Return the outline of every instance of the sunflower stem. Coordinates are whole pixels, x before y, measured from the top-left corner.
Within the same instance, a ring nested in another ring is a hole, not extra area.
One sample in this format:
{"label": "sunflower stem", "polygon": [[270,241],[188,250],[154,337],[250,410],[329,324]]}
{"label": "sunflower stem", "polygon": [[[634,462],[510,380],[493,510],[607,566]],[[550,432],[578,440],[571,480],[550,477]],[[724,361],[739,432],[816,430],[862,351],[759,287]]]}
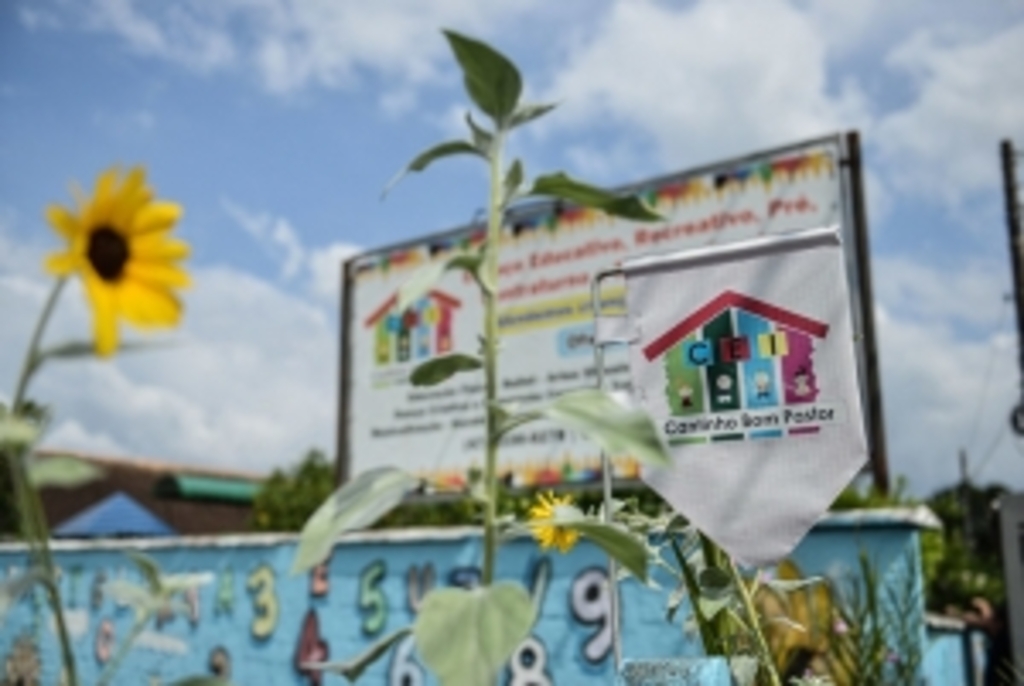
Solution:
{"label": "sunflower stem", "polygon": [[490,171],[490,191],[487,235],[483,268],[485,276],[483,282],[489,286],[482,289],[485,321],[483,346],[484,360],[486,404],[486,454],[484,482],[488,497],[484,507],[484,543],[482,573],[482,585],[490,585],[493,579],[497,542],[497,530],[496,526],[498,493],[497,472],[498,433],[497,378],[498,325],[497,316],[497,282],[503,184],[501,170],[505,131],[499,126],[494,136],[489,155]]}
{"label": "sunflower stem", "polygon": [[[66,671],[68,686],[77,686],[78,682],[76,664],[62,608],[62,604],[52,556],[49,546],[49,530],[39,494],[29,482],[23,453],[8,453],[9,467],[21,520],[21,528],[33,558],[43,569],[50,583],[45,584],[48,601],[55,618],[62,656]],[[12,414],[17,415],[22,408],[29,383],[40,364],[40,346],[45,329],[66,282],[66,278],[57,278],[45,303],[32,335],[18,379],[11,405]]]}
{"label": "sunflower stem", "polygon": [[21,408],[31,377],[38,368],[39,364],[39,353],[42,337],[49,319],[66,282],[67,278],[61,277],[56,280],[45,303],[32,335],[19,376],[12,401],[11,412],[16,415]]}

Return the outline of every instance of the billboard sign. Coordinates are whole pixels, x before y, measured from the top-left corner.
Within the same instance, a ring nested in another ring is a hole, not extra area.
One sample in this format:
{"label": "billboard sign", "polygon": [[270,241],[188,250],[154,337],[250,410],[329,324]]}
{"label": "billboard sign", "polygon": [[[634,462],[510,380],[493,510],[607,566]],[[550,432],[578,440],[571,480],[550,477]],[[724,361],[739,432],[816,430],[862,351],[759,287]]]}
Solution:
{"label": "billboard sign", "polygon": [[[596,272],[640,256],[704,247],[835,224],[850,232],[849,178],[843,166],[843,139],[838,135],[650,181],[623,189],[639,193],[665,220],[654,224],[611,218],[598,211],[544,202],[510,213],[504,226],[499,269],[499,327],[502,343],[499,361],[499,396],[525,410],[569,390],[596,386],[592,345],[591,280]],[[345,266],[345,279],[339,450],[340,478],[380,465],[397,465],[442,483],[459,486],[470,468],[483,464],[483,374],[462,374],[437,387],[413,387],[407,382],[411,370],[431,357],[453,351],[476,352],[482,325],[482,305],[474,283],[462,273],[449,272],[428,294],[403,313],[397,310],[397,290],[419,267],[484,239],[482,224],[355,256]],[[599,452],[591,442],[553,425],[533,424],[506,437],[500,455],[502,471],[511,486],[541,486],[596,481],[600,474]],[[629,358],[624,348],[605,352],[606,388],[629,390]],[[603,308],[624,304],[624,286],[602,288]],[[638,478],[637,463],[624,457],[614,463],[616,478]]]}

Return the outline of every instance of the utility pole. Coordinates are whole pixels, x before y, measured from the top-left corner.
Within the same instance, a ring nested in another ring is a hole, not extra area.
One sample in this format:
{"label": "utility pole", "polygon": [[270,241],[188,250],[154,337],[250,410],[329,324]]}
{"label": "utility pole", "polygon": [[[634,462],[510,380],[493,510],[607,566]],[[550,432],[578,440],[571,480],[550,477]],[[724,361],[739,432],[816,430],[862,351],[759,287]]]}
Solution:
{"label": "utility pole", "polygon": [[965,449],[961,448],[959,452],[959,462],[961,478],[961,500],[963,512],[963,530],[964,540],[968,550],[973,552],[974,548],[973,522],[971,502],[971,490],[969,478],[967,453]]}
{"label": "utility pole", "polygon": [[1007,139],[1002,141],[1000,146],[1010,252],[1018,330],[1018,350],[1019,382],[1020,390],[1017,403],[1011,415],[1011,424],[1017,435],[1024,435],[1024,286],[1024,256],[1022,252],[1024,246],[1021,241],[1021,212],[1016,175],[1017,154],[1011,141]]}

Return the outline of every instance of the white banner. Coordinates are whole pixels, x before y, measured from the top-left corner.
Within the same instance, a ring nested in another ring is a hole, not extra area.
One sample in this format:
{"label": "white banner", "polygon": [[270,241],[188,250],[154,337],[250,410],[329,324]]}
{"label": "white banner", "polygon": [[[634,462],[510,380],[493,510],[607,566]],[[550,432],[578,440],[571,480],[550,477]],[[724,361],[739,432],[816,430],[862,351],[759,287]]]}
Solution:
{"label": "white banner", "polygon": [[[638,190],[666,221],[651,224],[613,219],[594,211],[544,204],[534,211],[511,218],[505,229],[500,255],[499,324],[502,341],[498,382],[503,400],[527,409],[571,389],[595,386],[590,285],[595,272],[642,255],[728,244],[758,236],[777,235],[842,222],[844,214],[839,140],[834,138],[651,182]],[[347,416],[342,435],[351,475],[379,465],[397,465],[453,485],[461,484],[469,467],[483,464],[482,374],[462,374],[435,388],[414,388],[407,383],[410,371],[430,357],[450,351],[477,352],[483,312],[475,285],[460,274],[448,273],[428,296],[406,313],[395,312],[395,293],[417,268],[481,239],[480,229],[422,239],[405,247],[367,254],[354,260],[347,285],[352,306],[346,310],[347,368],[344,378]],[[591,442],[557,427],[537,424],[511,434],[501,448],[501,468],[514,486],[529,486],[598,481],[600,474],[599,452]],[[608,388],[629,391],[628,355],[624,346],[605,355]],[[628,457],[615,458],[616,477],[637,479],[640,468]],[[625,294],[621,286],[607,289],[607,300],[622,309]]]}
{"label": "white banner", "polygon": [[838,230],[824,229],[625,263],[627,312],[637,339],[629,346],[635,401],[650,413],[673,457],[673,467],[645,472],[643,479],[672,505],[734,557],[753,564],[773,562],[787,555],[866,462],[867,452],[858,387],[847,280]]}

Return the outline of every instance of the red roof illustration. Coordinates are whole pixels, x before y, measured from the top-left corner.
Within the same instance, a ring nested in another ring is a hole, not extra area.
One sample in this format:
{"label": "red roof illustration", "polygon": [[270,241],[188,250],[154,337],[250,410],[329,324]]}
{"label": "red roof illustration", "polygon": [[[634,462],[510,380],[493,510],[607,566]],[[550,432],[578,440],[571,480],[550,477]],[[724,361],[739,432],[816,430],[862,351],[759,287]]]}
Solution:
{"label": "red roof illustration", "polygon": [[695,311],[643,348],[643,354],[648,361],[652,361],[663,354],[700,326],[727,308],[737,307],[761,316],[788,327],[799,330],[819,338],[825,338],[830,327],[826,324],[806,317],[758,299],[732,291],[725,291]]}
{"label": "red roof illustration", "polygon": [[[368,317],[364,323],[364,327],[372,327],[385,315],[397,305],[398,295],[396,292],[382,304]],[[427,296],[434,299],[441,305],[452,309],[461,307],[461,301],[439,290],[432,290],[427,293]]]}

